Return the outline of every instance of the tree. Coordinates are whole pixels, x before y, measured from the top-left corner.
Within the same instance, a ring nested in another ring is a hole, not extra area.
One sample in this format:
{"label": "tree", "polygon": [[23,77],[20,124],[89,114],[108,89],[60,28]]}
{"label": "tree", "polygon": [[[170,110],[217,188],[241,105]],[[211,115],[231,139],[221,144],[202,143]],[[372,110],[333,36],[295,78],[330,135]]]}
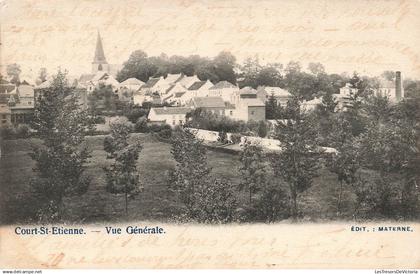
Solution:
{"label": "tree", "polygon": [[236,75],[234,69],[236,65],[236,59],[230,52],[226,52],[224,51],[220,53],[213,59],[213,64],[215,68],[215,72],[218,77],[219,81],[227,81],[233,84],[236,84]]}
{"label": "tree", "polygon": [[298,207],[297,203],[298,195],[310,187],[313,178],[317,173],[319,153],[316,128],[312,119],[301,109],[299,99],[295,96],[287,102],[286,111],[289,116],[287,123],[277,122],[276,128],[275,139],[279,140],[281,151],[273,156],[272,163],[275,175],[285,180],[288,185],[292,204],[291,207],[291,215],[295,220],[298,215]]}
{"label": "tree", "polygon": [[189,218],[195,219],[196,217],[197,192],[199,187],[202,182],[209,174],[211,169],[207,166],[206,150],[202,143],[202,141],[198,139],[191,133],[185,130],[178,130],[173,138],[171,152],[176,162],[176,167],[170,179],[170,186],[178,192],[180,196],[180,199],[186,207],[186,213]]}
{"label": "tree", "polygon": [[351,126],[349,121],[347,121],[345,115],[336,115],[332,121],[332,130],[329,132],[331,145],[337,150],[337,154],[332,154],[327,163],[329,170],[337,174],[339,185],[339,192],[337,202],[337,215],[341,215],[341,206],[342,200],[343,188],[344,184],[354,187],[357,182],[357,172],[361,166],[359,152],[355,141],[351,131]]}
{"label": "tree", "polygon": [[218,179],[211,176],[206,176],[196,189],[195,207],[194,205],[195,212],[194,216],[197,221],[205,223],[226,223],[232,221],[234,217],[234,213],[237,203],[236,199],[234,195],[234,190],[231,182],[226,179]]}
{"label": "tree", "polygon": [[266,119],[278,119],[277,111],[278,105],[276,98],[275,98],[273,93],[272,93],[266,102]]}
{"label": "tree", "polygon": [[47,221],[51,221],[61,218],[60,210],[64,196],[80,195],[86,192],[88,188],[90,180],[85,174],[86,164],[90,155],[88,149],[84,144],[84,136],[88,131],[93,129],[93,124],[86,111],[82,109],[78,103],[78,96],[74,89],[68,86],[66,78],[66,74],[59,71],[53,78],[51,87],[42,90],[35,111],[32,127],[36,130],[42,145],[34,146],[30,156],[35,162],[35,166],[34,170],[37,177],[31,183],[32,188],[42,202],[42,207],[38,209],[39,219]]}
{"label": "tree", "polygon": [[252,195],[265,186],[267,179],[267,170],[264,153],[261,146],[253,144],[247,141],[242,145],[242,150],[240,155],[240,159],[241,165],[239,168],[242,178],[242,182],[238,185],[240,190],[247,189],[249,194],[249,203],[252,204]]}
{"label": "tree", "polygon": [[155,61],[147,58],[147,54],[143,51],[137,50],[132,53],[127,61],[123,65],[123,67],[117,76],[117,80],[120,82],[133,77],[145,82],[151,77],[157,73],[158,69]]}
{"label": "tree", "polygon": [[20,77],[21,69],[19,65],[15,63],[14,64],[10,64],[8,65],[6,70],[7,74],[10,78],[10,82],[13,84],[18,85],[20,84]]}
{"label": "tree", "polygon": [[264,121],[260,121],[258,124],[258,136],[262,138],[265,138],[266,137],[268,132],[266,123]]}
{"label": "tree", "polygon": [[129,142],[129,135],[131,131],[131,126],[124,121],[117,120],[110,124],[111,134],[104,141],[104,149],[108,154],[108,158],[115,160],[110,167],[105,167],[107,185],[106,186],[107,191],[115,194],[124,193],[125,197],[125,211],[128,215],[128,198],[132,198],[142,191],[142,187],[136,165],[142,148],[141,144],[137,141],[131,144]]}

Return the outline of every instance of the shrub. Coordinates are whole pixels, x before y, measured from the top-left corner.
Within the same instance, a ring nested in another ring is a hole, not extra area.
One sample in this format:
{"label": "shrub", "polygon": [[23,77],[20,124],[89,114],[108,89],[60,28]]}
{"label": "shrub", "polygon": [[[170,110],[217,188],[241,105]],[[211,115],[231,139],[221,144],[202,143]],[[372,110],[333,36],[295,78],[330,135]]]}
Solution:
{"label": "shrub", "polygon": [[172,134],[172,130],[170,129],[164,128],[166,129],[163,129],[158,133],[159,137],[166,139],[167,139],[171,138]]}
{"label": "shrub", "polygon": [[135,124],[135,132],[145,133],[149,132],[149,128],[147,123],[147,119],[144,117],[140,117]]}
{"label": "shrub", "polygon": [[227,137],[227,133],[224,131],[220,131],[218,135],[218,142],[223,143],[221,144],[226,144],[228,142]]}
{"label": "shrub", "polygon": [[231,142],[235,144],[239,144],[241,141],[241,139],[242,135],[240,134],[235,133],[231,135]]}

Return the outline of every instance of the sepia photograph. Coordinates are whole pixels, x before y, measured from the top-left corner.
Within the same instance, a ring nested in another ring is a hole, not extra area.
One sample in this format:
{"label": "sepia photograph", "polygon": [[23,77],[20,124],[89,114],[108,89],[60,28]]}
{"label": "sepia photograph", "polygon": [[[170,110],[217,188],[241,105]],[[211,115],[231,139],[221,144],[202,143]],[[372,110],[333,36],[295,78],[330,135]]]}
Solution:
{"label": "sepia photograph", "polygon": [[[413,0],[302,1],[200,0],[158,1],[138,0],[120,1],[75,0],[61,1],[0,0],[0,258],[0,269],[88,268],[374,268],[419,269],[420,171],[420,2]],[[106,255],[94,250],[107,247]]]}

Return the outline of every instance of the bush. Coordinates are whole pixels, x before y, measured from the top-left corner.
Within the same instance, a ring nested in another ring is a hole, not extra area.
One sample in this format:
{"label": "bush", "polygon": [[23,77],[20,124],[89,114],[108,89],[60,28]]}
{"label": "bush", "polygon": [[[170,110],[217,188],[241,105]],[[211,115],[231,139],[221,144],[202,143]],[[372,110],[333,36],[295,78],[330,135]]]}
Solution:
{"label": "bush", "polygon": [[239,144],[241,141],[241,139],[242,135],[240,134],[234,133],[233,135],[232,133],[230,140],[231,138],[231,142],[235,144]]}
{"label": "bush", "polygon": [[171,138],[172,134],[172,129],[168,129],[167,128],[163,129],[158,133],[159,137],[166,139],[167,139]]}
{"label": "bush", "polygon": [[228,141],[227,137],[227,133],[224,131],[220,131],[218,135],[218,142],[223,143],[221,144],[226,144]]}
{"label": "bush", "polygon": [[145,133],[149,132],[149,128],[147,123],[147,119],[144,117],[140,117],[135,124],[135,132]]}

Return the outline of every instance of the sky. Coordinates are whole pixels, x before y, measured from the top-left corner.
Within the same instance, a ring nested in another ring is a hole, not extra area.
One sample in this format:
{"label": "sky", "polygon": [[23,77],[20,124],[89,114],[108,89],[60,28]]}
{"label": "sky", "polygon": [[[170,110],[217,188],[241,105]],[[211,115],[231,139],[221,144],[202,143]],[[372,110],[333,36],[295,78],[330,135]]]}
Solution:
{"label": "sky", "polygon": [[142,49],[150,56],[162,54],[187,56],[194,54],[212,57],[225,49],[235,55],[240,64],[245,58],[258,56],[261,63],[276,62],[286,64],[291,60],[300,61],[305,68],[308,62],[321,62],[329,73],[358,72],[369,75],[377,75],[386,70],[400,70],[405,77],[420,78],[420,2],[416,0],[325,1],[317,0],[308,1],[274,0],[263,1],[245,0],[173,0],[145,1],[129,0],[125,1],[107,0],[22,0],[16,1],[2,0],[0,4],[0,24],[1,32],[0,69],[4,72],[7,64],[18,63],[27,77],[36,76],[41,67],[46,67],[49,73],[55,72],[58,67],[69,70],[69,74],[76,75],[90,72],[96,43],[96,32],[100,31],[107,60],[113,64],[122,64],[134,50]]}

